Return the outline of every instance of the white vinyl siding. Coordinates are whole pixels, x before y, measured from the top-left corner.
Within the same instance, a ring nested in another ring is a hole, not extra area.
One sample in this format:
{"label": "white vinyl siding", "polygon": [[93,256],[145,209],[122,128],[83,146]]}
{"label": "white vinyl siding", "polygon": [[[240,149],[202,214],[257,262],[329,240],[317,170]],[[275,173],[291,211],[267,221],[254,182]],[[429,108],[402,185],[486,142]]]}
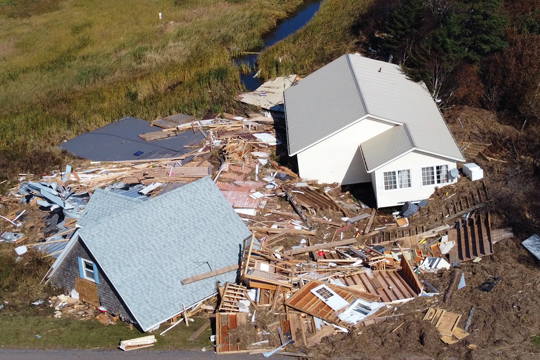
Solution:
{"label": "white vinyl siding", "polygon": [[[452,182],[448,177],[448,171],[456,167],[456,163],[442,158],[417,151],[414,151],[394,161],[371,173],[371,179],[379,208],[397,206],[408,201],[414,202],[429,198],[436,188]],[[385,178],[384,173],[395,172],[396,176],[396,190],[385,190]],[[432,169],[433,175],[433,184],[424,186],[423,175],[432,178],[422,170],[427,168]],[[403,175],[400,182],[399,172],[405,169],[409,170],[410,187],[405,187],[408,183],[407,176]],[[441,180],[441,184],[436,182]]]}
{"label": "white vinyl siding", "polygon": [[317,180],[323,183],[339,183],[343,185],[349,184],[370,182],[370,176],[366,171],[362,155],[359,146],[363,142],[370,138],[390,129],[393,125],[370,119],[365,119],[353,125],[317,144],[297,154],[299,174],[303,179],[310,180]]}
{"label": "white vinyl siding", "polygon": [[411,181],[410,170],[409,169],[405,170],[400,170],[396,171],[384,172],[384,184],[385,190],[391,190],[411,187]]}

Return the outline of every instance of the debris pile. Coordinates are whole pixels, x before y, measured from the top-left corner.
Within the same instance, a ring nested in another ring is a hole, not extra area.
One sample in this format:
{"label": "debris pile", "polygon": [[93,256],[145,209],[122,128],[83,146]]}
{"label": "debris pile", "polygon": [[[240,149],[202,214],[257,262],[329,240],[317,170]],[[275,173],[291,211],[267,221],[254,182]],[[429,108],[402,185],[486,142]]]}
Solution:
{"label": "debris pile", "polygon": [[[410,203],[394,213],[369,208],[336,185],[307,181],[274,160],[281,137],[273,129],[273,120],[259,113],[246,117],[223,114],[212,119],[199,120],[186,116],[171,117],[151,123],[161,131],[140,132],[139,140],[156,144],[191,133],[203,135],[201,142],[191,145],[193,150],[174,158],[123,161],[119,163],[88,162],[75,170],[71,166],[36,181],[24,181],[11,193],[25,210],[3,217],[7,230],[0,235],[0,241],[35,248],[51,258],[69,257],[68,252],[76,252],[77,233],[88,226],[81,220],[97,210],[105,219],[114,215],[105,213],[110,202],[100,200],[102,190],[112,193],[118,202],[117,212],[121,214],[146,202],[153,212],[154,201],[187,184],[209,177],[251,232],[251,237],[245,238],[238,256],[227,259],[229,266],[218,269],[199,267],[181,281],[181,286],[216,280],[216,276],[238,272],[238,282],[217,283],[215,292],[179,305],[177,310],[165,323],[171,325],[161,335],[204,310],[215,312],[215,347],[218,355],[242,352],[271,354],[285,350],[298,351],[314,347],[324,339],[337,333],[346,333],[405,315],[399,307],[418,297],[439,295],[442,291],[421,278],[426,274],[448,271],[461,262],[475,263],[494,253],[493,243],[514,236],[508,229],[492,229],[490,213],[485,209],[490,199],[483,181],[472,181],[464,177],[455,183],[441,188],[429,199],[414,204]],[[51,304],[57,311],[55,316],[72,315],[84,318],[96,318],[106,325],[116,323],[119,314],[100,312],[99,288],[111,285],[98,276],[102,265],[94,258],[75,262],[81,301],[62,295],[50,299]],[[436,327],[444,343],[453,344],[469,335],[460,326],[461,315],[438,308],[430,308],[423,318]],[[11,232],[17,229],[28,229],[25,218],[28,213],[37,214],[43,226],[35,224],[32,239],[26,239],[24,232]],[[154,345],[154,336],[122,342],[121,347],[125,351]],[[457,275],[445,295],[450,296],[460,279]],[[121,318],[136,324],[136,319],[128,314]],[[206,259],[194,259],[204,264]]]}

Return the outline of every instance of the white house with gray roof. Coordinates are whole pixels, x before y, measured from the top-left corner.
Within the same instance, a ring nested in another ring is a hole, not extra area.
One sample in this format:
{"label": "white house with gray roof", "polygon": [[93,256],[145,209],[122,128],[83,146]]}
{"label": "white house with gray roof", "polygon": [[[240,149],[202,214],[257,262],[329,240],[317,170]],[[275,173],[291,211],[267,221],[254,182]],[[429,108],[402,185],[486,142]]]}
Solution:
{"label": "white house with gray roof", "polygon": [[367,58],[357,54],[345,54],[286,90],[284,94],[289,156],[297,156],[299,175],[305,179],[331,183],[336,182],[343,185],[368,182],[372,183],[379,208],[398,205],[408,201],[418,201],[428,198],[436,188],[457,180],[450,177],[449,171],[456,168],[457,162],[465,161],[436,104],[424,84],[410,81],[397,65]]}

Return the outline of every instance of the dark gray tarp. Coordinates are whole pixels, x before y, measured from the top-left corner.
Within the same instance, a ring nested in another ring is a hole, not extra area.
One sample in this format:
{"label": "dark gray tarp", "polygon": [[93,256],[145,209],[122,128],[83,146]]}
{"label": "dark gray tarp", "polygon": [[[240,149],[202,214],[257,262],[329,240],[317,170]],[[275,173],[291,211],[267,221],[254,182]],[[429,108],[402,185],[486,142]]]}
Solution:
{"label": "dark gray tarp", "polygon": [[84,133],[58,146],[77,156],[96,161],[118,161],[162,159],[179,157],[194,150],[187,146],[196,145],[205,139],[201,132],[195,133],[191,130],[167,139],[148,142],[138,138],[139,134],[163,130],[158,127],[150,127],[150,122],[131,117],[126,117],[91,132]]}

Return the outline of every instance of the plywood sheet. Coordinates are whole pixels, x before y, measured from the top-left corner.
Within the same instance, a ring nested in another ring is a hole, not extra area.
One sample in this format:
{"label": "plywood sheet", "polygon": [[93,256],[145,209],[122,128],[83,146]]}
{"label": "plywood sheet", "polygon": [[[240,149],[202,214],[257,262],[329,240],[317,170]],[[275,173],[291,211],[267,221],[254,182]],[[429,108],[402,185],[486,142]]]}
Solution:
{"label": "plywood sheet", "polygon": [[98,292],[96,283],[89,280],[80,278],[75,278],[75,289],[79,294],[79,298],[80,300],[95,306],[98,307],[100,306]]}

